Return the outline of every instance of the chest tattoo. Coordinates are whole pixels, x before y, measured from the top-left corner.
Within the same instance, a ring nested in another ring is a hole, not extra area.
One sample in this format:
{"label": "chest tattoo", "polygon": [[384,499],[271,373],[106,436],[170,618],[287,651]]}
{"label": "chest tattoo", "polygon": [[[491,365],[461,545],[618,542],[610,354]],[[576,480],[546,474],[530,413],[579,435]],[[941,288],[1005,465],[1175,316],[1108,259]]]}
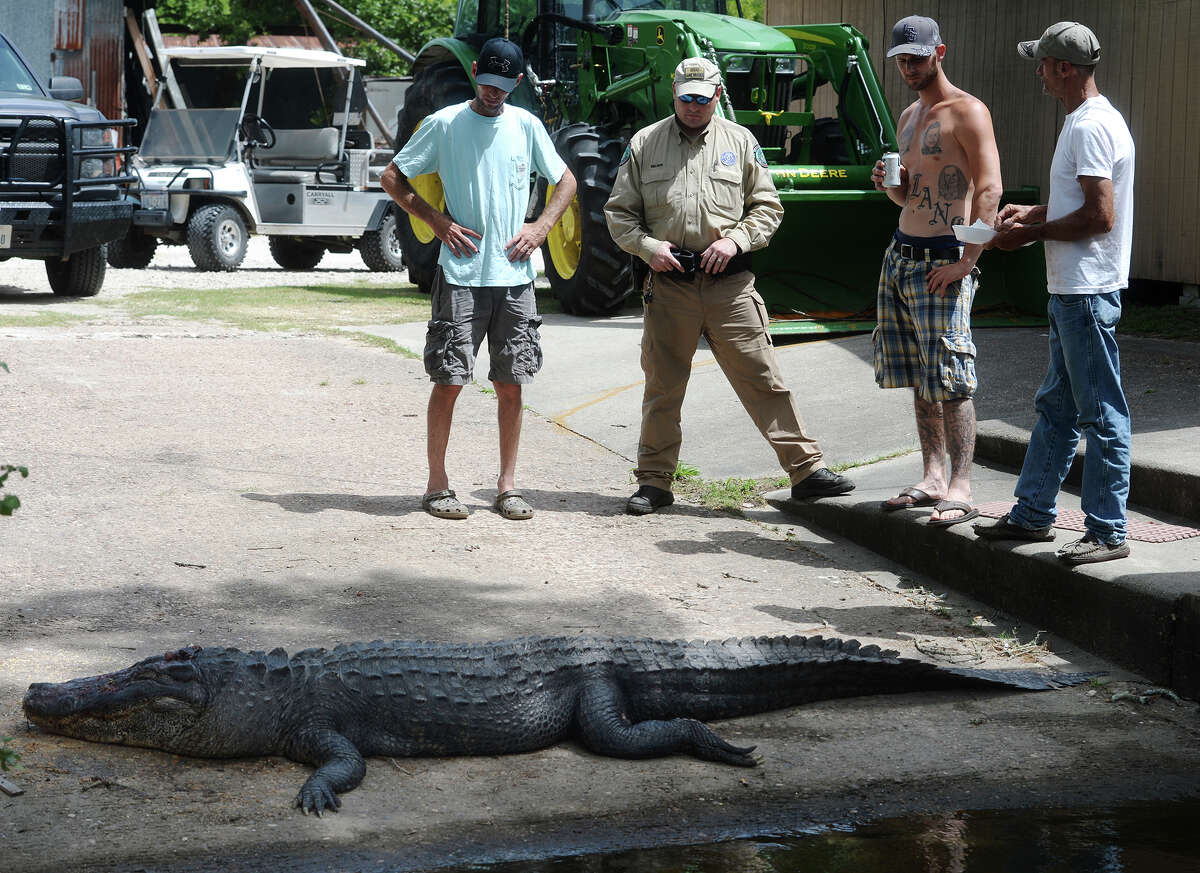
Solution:
{"label": "chest tattoo", "polygon": [[921,150],[922,154],[939,154],[942,152],[941,141],[942,136],[940,122],[932,122],[926,129],[923,136]]}

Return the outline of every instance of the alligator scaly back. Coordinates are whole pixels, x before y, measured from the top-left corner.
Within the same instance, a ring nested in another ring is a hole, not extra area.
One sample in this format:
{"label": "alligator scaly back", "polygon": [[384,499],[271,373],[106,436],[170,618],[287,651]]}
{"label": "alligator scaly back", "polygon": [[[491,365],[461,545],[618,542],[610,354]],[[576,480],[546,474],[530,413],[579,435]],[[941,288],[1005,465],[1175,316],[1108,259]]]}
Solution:
{"label": "alligator scaly back", "polygon": [[118,672],[61,683],[31,685],[23,701],[26,716],[45,730],[83,739],[157,748],[183,755],[221,757],[279,754],[316,766],[296,801],[307,812],[338,808],[338,793],[357,787],[365,772],[364,756],[487,755],[542,749],[574,733],[593,752],[632,759],[682,753],[730,764],[753,767],[752,748],[737,748],[718,737],[703,721],[751,714],[823,699],[875,694],[974,688],[1044,690],[1078,684],[1095,675],[1031,670],[991,670],[937,666],[852,640],[779,636],[707,641],[548,637],[481,643],[379,641],[300,651],[242,652],[236,649],[191,647],[149,658]]}

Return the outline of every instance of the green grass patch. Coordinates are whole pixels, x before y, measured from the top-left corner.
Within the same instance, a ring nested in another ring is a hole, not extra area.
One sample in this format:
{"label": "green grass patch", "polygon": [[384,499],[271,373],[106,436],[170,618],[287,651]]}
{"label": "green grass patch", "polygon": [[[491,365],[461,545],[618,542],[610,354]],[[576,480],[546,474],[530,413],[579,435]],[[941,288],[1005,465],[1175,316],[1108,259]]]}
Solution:
{"label": "green grass patch", "polygon": [[788,486],[788,479],[784,477],[771,477],[758,480],[732,477],[722,480],[704,480],[696,468],[685,464],[679,464],[676,471],[674,489],[677,495],[690,501],[698,503],[706,508],[739,516],[747,506],[757,507],[765,503],[763,496],[767,492]]}
{"label": "green grass patch", "polygon": [[[0,311],[0,327],[57,327],[73,325],[89,320],[95,316],[46,311],[32,311],[28,308],[18,306],[14,308],[3,307]],[[0,297],[0,303],[5,302]]]}
{"label": "green grass patch", "polygon": [[356,324],[398,324],[426,320],[429,316],[430,298],[416,290],[415,286],[381,287],[363,283],[358,285],[323,285],[271,286],[255,288],[157,289],[100,302],[113,309],[123,311],[135,319],[156,318],[175,318],[193,321],[214,321],[244,329],[260,331],[318,331]]}
{"label": "green grass patch", "polygon": [[1117,334],[1173,339],[1200,342],[1200,308],[1174,305],[1160,306],[1151,306],[1132,304],[1124,307]]}
{"label": "green grass patch", "polygon": [[12,741],[12,737],[0,737],[0,771],[6,771],[15,767],[21,756],[13,749],[9,745]]}
{"label": "green grass patch", "polygon": [[837,474],[854,468],[861,467],[907,455],[919,450],[915,448],[897,449],[892,452],[867,459],[838,464],[829,465],[829,469]]}

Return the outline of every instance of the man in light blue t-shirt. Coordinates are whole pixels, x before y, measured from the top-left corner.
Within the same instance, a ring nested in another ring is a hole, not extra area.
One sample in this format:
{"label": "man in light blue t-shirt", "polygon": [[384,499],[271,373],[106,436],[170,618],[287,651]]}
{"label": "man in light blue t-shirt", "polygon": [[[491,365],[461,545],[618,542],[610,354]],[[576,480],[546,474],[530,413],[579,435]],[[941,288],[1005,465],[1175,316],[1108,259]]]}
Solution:
{"label": "man in light blue t-shirt", "polygon": [[[428,482],[421,506],[439,518],[465,519],[469,512],[450,487],[445,461],[454,407],[463,386],[471,381],[474,363],[484,336],[488,337],[491,379],[497,395],[500,465],[494,509],[507,519],[528,519],[534,511],[514,485],[522,412],[522,384],[530,382],[542,363],[533,282],[535,275],[530,259],[575,196],[576,181],[555,150],[542,122],[526,110],[504,104],[523,76],[524,61],[519,47],[498,37],[486,42],[472,68],[477,94],[471,101],[442,108],[425,119],[383,174],[382,186],[402,209],[429,225],[442,243],[432,294],[432,315],[428,326],[424,362],[433,385],[427,412]],[[525,223],[531,171],[535,170],[557,186],[538,220]],[[410,177],[437,172],[442,184],[449,214],[442,213],[418,195],[409,182]]]}
{"label": "man in light blue t-shirt", "polygon": [[1050,360],[1047,375],[1034,400],[1037,416],[1015,492],[1017,503],[996,524],[975,526],[977,534],[986,539],[1052,541],[1057,495],[1074,458],[1081,431],[1087,442],[1080,497],[1087,531],[1083,537],[1058,549],[1057,557],[1073,565],[1120,559],[1131,553],[1126,540],[1126,503],[1129,487],[1131,423],[1122,387],[1116,333],[1122,310],[1121,292],[1128,284],[1132,239],[1135,146],[1124,118],[1097,89],[1093,71],[1100,58],[1100,45],[1092,30],[1076,22],[1059,22],[1048,28],[1039,40],[1020,43],[1019,54],[1038,63],[1036,71],[1046,91],[1068,110],[1052,162],[1048,205],[1006,205],[997,216],[998,234],[990,244],[1007,251],[1044,239],[1047,269]]}

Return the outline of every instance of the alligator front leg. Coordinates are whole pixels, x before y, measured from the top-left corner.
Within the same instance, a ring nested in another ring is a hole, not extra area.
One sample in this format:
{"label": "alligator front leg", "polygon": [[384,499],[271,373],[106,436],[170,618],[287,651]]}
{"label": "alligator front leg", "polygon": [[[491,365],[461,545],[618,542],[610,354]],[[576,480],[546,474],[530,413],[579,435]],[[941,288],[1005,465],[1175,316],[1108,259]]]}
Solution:
{"label": "alligator front leg", "polygon": [[366,768],[365,761],[355,746],[343,735],[331,729],[315,729],[298,733],[289,744],[287,755],[294,760],[316,765],[318,769],[307,779],[296,798],[296,804],[306,815],[311,811],[320,816],[325,809],[336,811],[342,806],[338,793],[350,791],[359,785],[364,777]]}
{"label": "alligator front leg", "polygon": [[585,745],[596,753],[615,757],[640,759],[664,756],[683,751],[699,758],[740,766],[754,766],[758,763],[750,754],[755,747],[736,747],[725,741],[706,725],[694,719],[648,720],[634,724],[627,716],[624,695],[615,681],[605,678],[593,678],[586,681],[577,705],[576,719]]}

